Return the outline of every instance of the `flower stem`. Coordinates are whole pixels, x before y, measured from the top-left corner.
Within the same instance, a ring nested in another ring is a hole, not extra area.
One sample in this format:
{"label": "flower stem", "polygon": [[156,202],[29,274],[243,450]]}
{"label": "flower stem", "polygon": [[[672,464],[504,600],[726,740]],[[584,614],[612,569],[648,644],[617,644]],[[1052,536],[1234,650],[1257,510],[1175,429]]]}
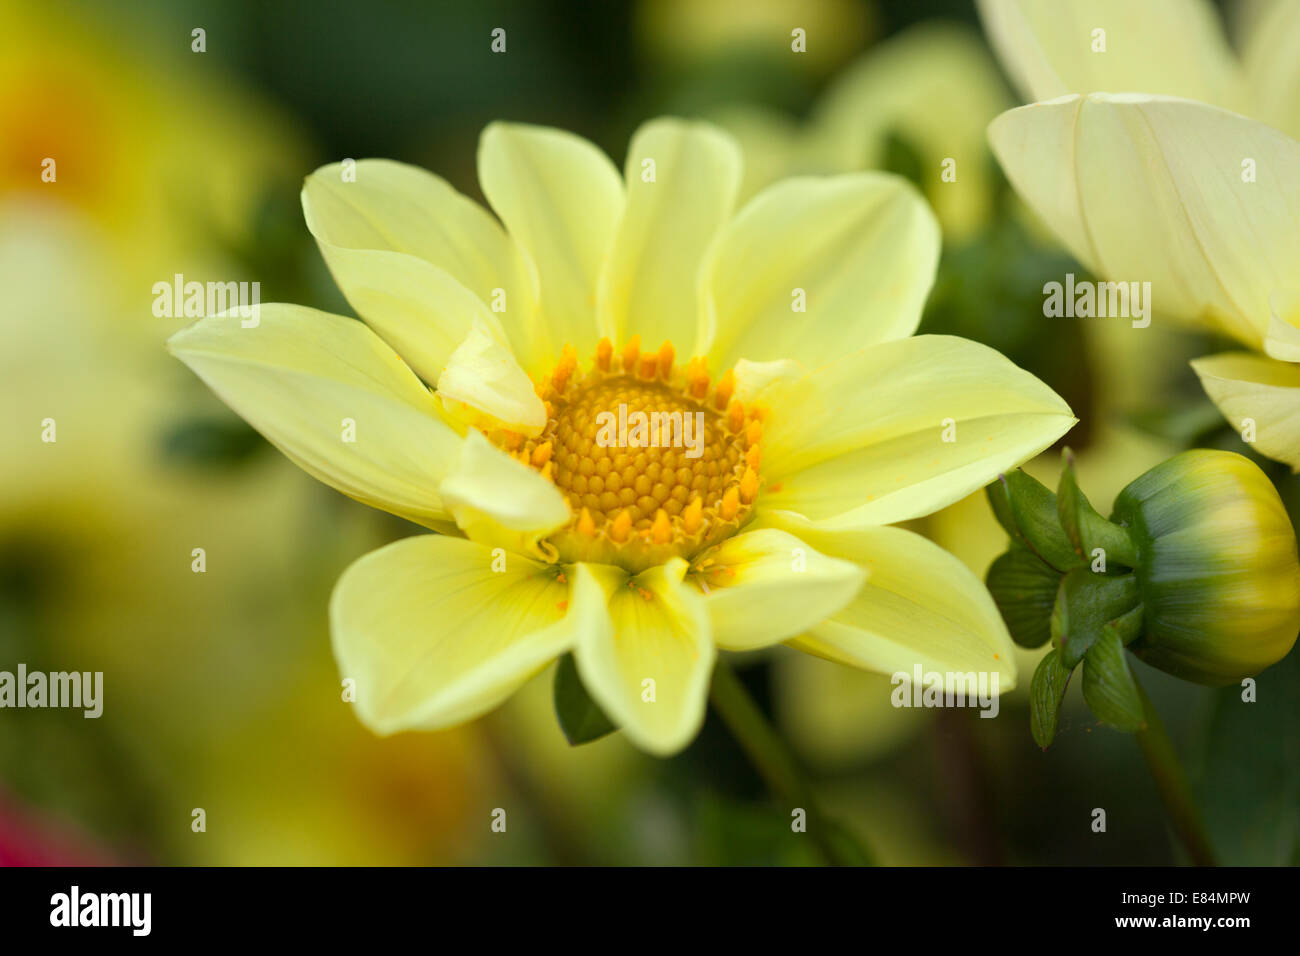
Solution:
{"label": "flower stem", "polygon": [[710,695],[714,707],[771,791],[792,808],[801,808],[806,812],[807,831],[817,844],[827,863],[834,865],[875,865],[872,856],[848,830],[825,816],[790,751],[771,726],[731,667],[719,659],[713,674]]}
{"label": "flower stem", "polygon": [[1136,732],[1137,741],[1154,779],[1174,829],[1195,864],[1199,866],[1216,866],[1215,856],[1201,816],[1192,796],[1187,780],[1172,744],[1151,700],[1135,676],[1134,679],[1144,712],[1143,726]]}

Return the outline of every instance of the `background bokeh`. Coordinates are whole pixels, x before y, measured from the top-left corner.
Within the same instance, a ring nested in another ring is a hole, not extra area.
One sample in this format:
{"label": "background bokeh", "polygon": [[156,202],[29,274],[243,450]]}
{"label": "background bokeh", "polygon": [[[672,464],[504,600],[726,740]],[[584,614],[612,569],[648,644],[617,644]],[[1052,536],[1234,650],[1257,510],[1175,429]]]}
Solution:
{"label": "background bokeh", "polygon": [[[384,156],[430,167],[474,199],[476,136],[494,118],[564,126],[592,139],[621,163],[629,134],[646,117],[667,113],[708,117],[732,130],[746,150],[746,197],[782,175],[883,167],[916,180],[943,222],[946,250],[922,330],[960,334],[994,346],[1050,383],[1082,419],[1070,436],[1084,487],[1100,507],[1142,470],[1192,443],[1247,452],[1201,394],[1185,358],[1214,350],[1190,335],[1042,315],[1042,283],[1081,270],[1015,200],[983,143],[988,120],[1016,103],[963,0],[480,0],[473,2],[178,0],[0,3],[0,669],[104,671],[104,716],[57,710],[0,710],[0,861],[216,864],[635,863],[801,863],[815,860],[714,717],[688,751],[668,761],[644,757],[616,735],[577,749],[567,746],[552,716],[549,671],[494,715],[455,731],[375,739],[351,715],[329,648],[325,603],[337,574],[358,555],[417,529],[316,485],[229,412],[161,346],[187,320],[153,315],[156,281],[260,281],[262,301],[293,301],[350,315],[303,226],[297,192],[308,171],[345,157]],[[1179,862],[1133,739],[1096,725],[1072,688],[1056,744],[1044,754],[1030,740],[1025,691],[1037,653],[1021,654],[1021,687],[1004,699],[1000,716],[892,709],[888,680],[778,651],[739,660],[743,678],[812,773],[829,806],[889,864],[1154,864]],[[1190,766],[1225,862],[1300,863],[1300,665],[1295,654],[1260,677],[1260,703],[1178,682],[1135,663]],[[979,495],[918,526],[982,573],[1005,541]],[[1296,479],[1266,464],[1295,517]],[[1030,470],[1054,484],[1059,458],[1048,452]],[[958,183],[939,181],[940,162],[960,156]],[[790,52],[791,28],[807,30],[807,54]],[[1092,808],[1107,809],[1108,832],[1091,832]],[[507,53],[490,52],[490,32],[507,30]],[[43,158],[57,159],[57,181],[41,181]],[[40,441],[43,419],[57,421],[57,442]],[[507,833],[490,830],[496,808],[508,811]],[[192,571],[193,549],[204,548],[206,571]],[[194,28],[204,29],[205,52],[192,50]]]}

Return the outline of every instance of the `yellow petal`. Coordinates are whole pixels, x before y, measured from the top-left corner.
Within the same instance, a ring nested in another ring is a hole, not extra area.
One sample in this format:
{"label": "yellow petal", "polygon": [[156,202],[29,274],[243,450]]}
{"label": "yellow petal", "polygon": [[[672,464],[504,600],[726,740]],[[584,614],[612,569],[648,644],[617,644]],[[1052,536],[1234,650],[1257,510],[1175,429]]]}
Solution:
{"label": "yellow petal", "polygon": [[517,124],[493,123],[484,130],[478,152],[479,180],[487,198],[512,235],[528,253],[538,270],[541,302],[549,335],[549,361],[554,361],[562,344],[573,344],[585,356],[597,341],[596,294],[601,267],[624,209],[624,187],[616,167],[602,151],[580,137],[561,130]]}
{"label": "yellow petal", "polygon": [[793,359],[815,367],[863,346],[908,336],[914,332],[934,277],[940,248],[939,225],[920,194],[907,181],[887,173],[865,172],[827,178],[788,179],[761,193],[724,228],[704,270],[705,289],[711,302],[704,343],[718,368],[729,368],[740,358],[758,361]]}
{"label": "yellow petal", "polygon": [[762,529],[734,536],[692,562],[691,582],[703,591],[712,626],[715,645],[723,649],[740,651],[761,648],[796,636],[844,607],[860,589],[866,577],[864,570],[849,562],[827,557],[792,535],[776,529]]}
{"label": "yellow petal", "polygon": [[1245,437],[1253,433],[1255,448],[1262,454],[1287,464],[1295,471],[1300,471],[1300,366],[1249,353],[1224,353],[1195,360],[1191,363],[1207,393],[1233,428]]}
{"label": "yellow petal", "polygon": [[516,555],[495,554],[486,547],[460,538],[428,534],[395,542],[358,560],[345,571],[336,586],[329,606],[333,644],[342,677],[355,681],[357,714],[375,733],[386,734],[408,729],[437,729],[466,721],[487,712],[553,659],[571,649],[585,627],[601,627],[605,616],[604,593],[587,579],[574,579],[572,587],[557,580],[559,569]]}
{"label": "yellow petal", "polygon": [[1277,291],[1270,296],[1270,313],[1268,327],[1264,337],[1263,350],[1269,357],[1286,362],[1300,362],[1300,294]]}
{"label": "yellow petal", "polygon": [[464,419],[477,426],[503,427],[531,436],[539,435],[546,422],[546,410],[531,381],[520,367],[507,345],[494,335],[492,327],[477,319],[467,337],[452,354],[438,381],[438,394],[455,414],[468,405],[469,414]]}
{"label": "yellow petal", "polygon": [[552,482],[492,444],[477,430],[471,429],[467,434],[455,465],[439,487],[439,492],[458,525],[471,539],[492,547],[498,547],[539,558],[554,558],[552,553],[538,541],[568,522],[570,513],[567,502]]}
{"label": "yellow petal", "polygon": [[1249,114],[1278,128],[1293,138],[1300,138],[1300,9],[1294,0],[1277,0],[1264,8],[1247,34],[1243,46],[1243,58],[1247,81],[1253,98]]}
{"label": "yellow petal", "polygon": [[[762,403],[762,399],[769,388],[783,387],[789,383],[807,377],[810,370],[802,363],[786,359],[782,359],[764,362],[757,362],[741,359],[734,365],[734,397],[747,407],[756,402]],[[772,392],[771,396],[776,396],[778,392]]]}
{"label": "yellow petal", "polygon": [[627,205],[602,273],[599,290],[601,333],[619,342],[636,333],[648,342],[673,341],[680,350],[695,345],[699,328],[698,272],[707,246],[731,214],[741,177],[742,163],[738,148],[728,135],[708,124],[665,118],[646,122],[631,139],[626,162]]}
{"label": "yellow petal", "polygon": [[1000,693],[1012,689],[1016,681],[1014,646],[994,602],[981,582],[962,562],[920,535],[894,527],[864,528],[848,532],[818,531],[799,521],[781,519],[788,529],[826,554],[864,566],[870,576],[853,601],[791,644],[822,657],[885,674],[906,673],[910,679],[917,664],[923,671],[997,674]]}
{"label": "yellow petal", "polygon": [[351,172],[341,164],[326,165],[309,176],[301,194],[306,220],[338,284],[352,306],[432,384],[476,318],[507,331],[524,356],[537,330],[535,278],[531,264],[490,214],[438,176],[416,167],[385,160],[360,160]]}
{"label": "yellow petal", "polygon": [[298,465],[318,479],[361,502],[433,527],[449,519],[436,487],[456,462],[462,439],[444,420],[437,400],[387,344],[360,322],[294,305],[261,304],[256,326],[246,328],[238,315],[208,317],[173,335],[167,348],[190,367],[230,406]]}
{"label": "yellow petal", "polygon": [[758,403],[771,409],[763,430],[765,489],[760,498],[761,507],[794,511],[816,521],[842,526],[892,523],[926,515],[984,486],[1001,472],[1035,456],[1067,431],[1076,420],[1063,400],[1039,380],[990,348],[954,336],[922,336],[869,347],[800,377],[775,379],[759,393]]}
{"label": "yellow petal", "polygon": [[1108,280],[1149,282],[1154,314],[1201,322],[1258,347],[1268,323],[1270,294],[1300,290],[1300,224],[1293,210],[1300,209],[1300,144],[1270,127],[1204,104],[1158,97],[1095,95],[1027,106],[1001,115],[989,128],[990,141],[1015,188],[1087,266]]}
{"label": "yellow petal", "polygon": [[1242,107],[1241,76],[1212,3],[1202,0],[976,0],[991,45],[1026,100],[1045,100],[1072,93],[1149,93],[1183,97],[1230,108]]}
{"label": "yellow petal", "polygon": [[620,726],[634,744],[656,755],[674,754],[692,741],[703,721],[710,679],[716,652],[711,638],[708,614],[699,592],[683,583],[686,562],[676,557],[665,565],[657,566],[629,579],[626,574],[608,566],[586,566],[607,591],[611,629],[605,633],[594,627],[580,634],[574,654],[583,685],[612,721]]}

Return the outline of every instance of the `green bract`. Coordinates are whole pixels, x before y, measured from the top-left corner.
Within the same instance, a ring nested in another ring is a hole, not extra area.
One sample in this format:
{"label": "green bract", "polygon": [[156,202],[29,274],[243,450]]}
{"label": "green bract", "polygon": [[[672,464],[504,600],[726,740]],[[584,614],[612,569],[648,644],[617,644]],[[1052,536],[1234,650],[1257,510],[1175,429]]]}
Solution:
{"label": "green bract", "polygon": [[1045,747],[1054,735],[1058,708],[1071,671],[1082,663],[1084,698],[1099,720],[1129,733],[1142,728],[1142,706],[1124,654],[1126,647],[1150,665],[1184,679],[1211,685],[1232,683],[1257,673],[1288,654],[1300,629],[1300,570],[1295,535],[1279,496],[1262,471],[1243,456],[1221,451],[1197,450],[1179,454],[1131,482],[1117,497],[1110,521],[1098,514],[1076,484],[1070,454],[1056,495],[1021,471],[1007,476],[987,489],[994,512],[1011,537],[1010,549],[990,566],[987,584],[1015,641],[1034,648],[1050,639],[1054,647],[1034,675],[1034,738]]}

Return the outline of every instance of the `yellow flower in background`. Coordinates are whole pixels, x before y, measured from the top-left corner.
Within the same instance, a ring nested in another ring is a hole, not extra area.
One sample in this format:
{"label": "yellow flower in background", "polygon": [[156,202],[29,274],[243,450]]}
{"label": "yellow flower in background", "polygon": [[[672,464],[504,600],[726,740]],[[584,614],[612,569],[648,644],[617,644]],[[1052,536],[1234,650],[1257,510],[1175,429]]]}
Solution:
{"label": "yellow flower in background", "polygon": [[[160,346],[175,324],[152,316],[153,283],[183,272],[195,278],[230,278],[237,267],[221,242],[241,236],[267,183],[298,163],[305,150],[293,128],[254,97],[188,62],[188,42],[158,43],[150,31],[127,41],[92,18],[73,14],[56,4],[36,7],[0,0],[0,20],[7,43],[0,65],[0,272],[9,297],[0,320],[5,339],[0,390],[9,413],[0,424],[7,465],[1,478],[0,539],[35,539],[66,524],[78,538],[97,538],[90,550],[117,546],[121,514],[133,514],[128,524],[166,538],[179,519],[166,509],[191,505],[201,482],[161,462],[162,435],[184,414],[209,405],[176,379]],[[275,128],[279,136],[245,134]]]}
{"label": "yellow flower in background", "polygon": [[[1048,446],[1074,423],[1068,407],[1047,387],[987,347],[949,336],[913,336],[940,250],[937,222],[910,184],[882,173],[782,181],[732,213],[743,170],[736,143],[712,126],[663,118],[643,125],[629,145],[625,177],[590,143],[558,130],[494,123],[479,145],[479,184],[505,227],[434,174],[381,159],[325,167],[308,178],[302,195],[306,220],[341,288],[366,324],[292,305],[263,305],[257,326],[244,328],[238,315],[206,318],[172,338],[169,348],[297,464],[348,495],[448,534],[407,538],[362,558],[342,576],[330,604],[334,646],[343,676],[356,680],[358,714],[376,732],[443,728],[486,713],[555,657],[572,651],[588,693],[640,748],[665,755],[686,746],[701,724],[715,650],[751,650],[782,642],[871,671],[996,672],[1003,691],[1015,683],[1010,639],[985,589],[958,561],[918,535],[888,525],[936,511]],[[698,422],[697,444],[624,438],[621,419],[640,413]]]}
{"label": "yellow flower in background", "polygon": [[714,0],[705,4],[694,0],[643,0],[635,5],[633,25],[641,53],[649,60],[672,69],[690,69],[722,59],[750,55],[768,60],[769,69],[778,63],[793,73],[820,75],[832,71],[864,43],[872,31],[874,16],[873,6],[854,0]]}
{"label": "yellow flower in background", "polygon": [[[1138,4],[1056,4],[987,0],[980,9],[1009,70],[1035,98],[1054,98],[1006,113],[990,125],[989,138],[1015,187],[1082,263],[1099,276],[1118,282],[1149,282],[1155,313],[1200,325],[1234,338],[1252,349],[1195,360],[1193,365],[1207,392],[1234,428],[1265,454],[1300,469],[1300,245],[1300,144],[1296,140],[1300,87],[1294,81],[1300,36],[1300,4],[1287,0],[1270,5],[1253,20],[1241,66],[1232,57],[1207,4],[1189,2]],[[1105,21],[1105,51],[1093,53],[1093,29]],[[1224,107],[1250,112],[1254,120]]]}
{"label": "yellow flower in background", "polygon": [[[230,262],[213,258],[214,239],[237,241],[247,233],[253,210],[269,180],[286,177],[306,148],[292,123],[260,99],[201,66],[205,59],[190,52],[188,36],[143,29],[124,42],[112,28],[54,3],[40,6],[0,0],[0,19],[7,43],[0,65],[0,199],[14,197],[75,207],[105,232],[121,262],[118,268],[143,283],[131,306],[138,315],[149,316],[150,282],[170,277],[160,266],[195,274]],[[249,137],[235,132],[252,128],[277,130],[277,136]],[[150,322],[129,323],[131,332]]]}
{"label": "yellow flower in background", "polygon": [[180,557],[194,547],[174,510],[193,506],[201,486],[209,503],[215,502],[213,485],[166,465],[160,455],[163,432],[200,405],[169,366],[161,345],[175,324],[151,315],[152,283],[180,273],[226,278],[235,266],[221,242],[246,229],[265,183],[300,161],[302,147],[291,127],[275,116],[279,137],[237,135],[272,128],[272,114],[260,101],[187,60],[189,43],[156,44],[152,32],[125,40],[110,28],[53,4],[38,8],[0,0],[0,18],[7,43],[0,65],[0,271],[8,297],[0,322],[5,338],[0,393],[9,412],[0,423],[7,464],[1,477],[0,542],[58,537],[65,525],[81,556],[119,549],[120,521],[146,539],[165,538]]}
{"label": "yellow flower in background", "polygon": [[[299,648],[325,626],[325,614],[308,596],[337,574],[342,547],[325,548],[311,536],[322,520],[309,481],[280,461],[192,469],[166,457],[163,437],[186,417],[209,414],[215,401],[166,355],[162,342],[184,321],[152,314],[153,284],[180,272],[197,281],[251,278],[230,248],[248,238],[270,183],[301,167],[306,151],[294,124],[189,51],[188,32],[121,31],[57,4],[34,6],[0,1],[0,281],[7,293],[0,319],[0,449],[0,563],[23,572],[18,587],[6,588],[3,640],[10,660],[104,673],[108,697],[103,715],[80,733],[48,737],[50,724],[20,720],[0,776],[6,789],[40,793],[44,808],[94,826],[140,796],[163,812],[155,826],[124,836],[138,853],[167,862],[446,861],[461,851],[464,818],[483,786],[480,737],[470,732],[429,742],[378,741],[362,733],[335,739],[329,748],[300,745],[329,720],[350,720],[327,654],[303,655]],[[370,548],[387,539],[338,513],[330,515],[330,542]],[[199,841],[188,826],[197,793],[222,822]],[[104,779],[68,778],[64,766],[106,750]],[[338,780],[340,740],[360,780]],[[419,815],[416,845],[409,824],[395,824],[394,809]],[[89,788],[103,813],[88,823],[82,797]],[[25,758],[53,741],[51,760]],[[283,799],[268,809],[269,792]]]}
{"label": "yellow flower in background", "polygon": [[734,105],[711,112],[708,117],[740,139],[747,160],[740,198],[746,199],[777,180],[791,175],[843,173],[884,166],[891,136],[899,136],[918,153],[920,182],[949,242],[967,239],[984,224],[991,212],[995,172],[984,135],[988,121],[1011,105],[1004,83],[977,32],[957,24],[930,22],[914,26],[873,47],[837,75],[818,99],[806,124],[777,111],[748,105]]}

